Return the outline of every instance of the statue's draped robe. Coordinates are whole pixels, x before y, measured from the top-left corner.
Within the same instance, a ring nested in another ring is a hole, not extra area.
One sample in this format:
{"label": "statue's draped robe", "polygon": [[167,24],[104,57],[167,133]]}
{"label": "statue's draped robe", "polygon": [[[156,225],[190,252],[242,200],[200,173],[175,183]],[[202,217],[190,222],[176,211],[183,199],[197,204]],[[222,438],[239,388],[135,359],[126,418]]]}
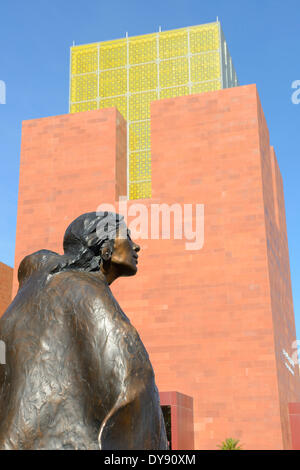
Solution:
{"label": "statue's draped robe", "polygon": [[136,331],[115,300],[103,275],[99,272],[94,273],[75,271],[67,271],[50,274],[59,256],[54,253],[42,251],[29,256],[23,261],[19,291],[13,302],[0,320],[0,339],[6,343],[6,365],[0,365],[0,449],[167,449],[167,443],[164,424],[152,367],[147,353]]}

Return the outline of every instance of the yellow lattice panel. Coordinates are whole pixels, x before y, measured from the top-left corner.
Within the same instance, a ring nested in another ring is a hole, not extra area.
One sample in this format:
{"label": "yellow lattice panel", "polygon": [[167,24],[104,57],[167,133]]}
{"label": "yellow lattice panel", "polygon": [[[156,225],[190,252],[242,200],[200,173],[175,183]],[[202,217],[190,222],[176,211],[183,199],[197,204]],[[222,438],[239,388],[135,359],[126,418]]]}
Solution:
{"label": "yellow lattice panel", "polygon": [[129,125],[129,147],[130,151],[138,151],[145,150],[150,148],[150,121],[146,121],[144,122],[135,122]]}
{"label": "yellow lattice panel", "polygon": [[155,61],[157,58],[157,36],[154,34],[148,35],[132,38],[130,38],[129,43],[129,64],[141,64],[147,62]]}
{"label": "yellow lattice panel", "polygon": [[120,69],[104,71],[100,73],[99,82],[99,94],[100,98],[113,96],[118,95],[124,95],[127,91],[127,72],[125,68],[120,68]]}
{"label": "yellow lattice panel", "polygon": [[220,39],[219,36],[219,27],[217,23],[213,23],[211,24],[203,25],[192,27],[190,29],[190,51],[192,54],[209,51],[219,50]]}
{"label": "yellow lattice panel", "polygon": [[160,99],[176,97],[180,96],[184,96],[189,94],[189,87],[185,86],[181,86],[179,87],[175,87],[163,89],[161,89],[160,94]]}
{"label": "yellow lattice panel", "polygon": [[129,91],[134,92],[150,90],[156,89],[157,85],[157,63],[151,63],[135,66],[130,67],[129,72]]}
{"label": "yellow lattice panel", "polygon": [[88,73],[90,74],[73,76],[71,82],[71,94],[70,98],[72,103],[84,101],[89,100],[93,100],[97,98],[97,73]]}
{"label": "yellow lattice panel", "polygon": [[82,112],[85,111],[94,110],[98,109],[97,106],[97,101],[86,101],[88,102],[76,103],[71,105],[70,109],[70,113]]}
{"label": "yellow lattice panel", "polygon": [[136,177],[136,176],[139,172],[139,152],[129,153],[129,177],[130,181],[134,181]]}
{"label": "yellow lattice panel", "polygon": [[98,68],[98,49],[97,45],[88,45],[86,46],[82,46],[78,47],[78,46],[72,49],[71,64],[71,74],[87,73],[92,72],[96,72]]}
{"label": "yellow lattice panel", "polygon": [[160,33],[159,38],[159,53],[160,59],[166,59],[174,57],[185,56],[188,52],[188,36],[187,29],[181,29],[177,30],[169,31]]}
{"label": "yellow lattice panel", "polygon": [[151,198],[151,181],[147,181],[149,182],[130,183],[129,186],[129,199],[138,199]]}
{"label": "yellow lattice panel", "polygon": [[188,63],[188,58],[176,58],[178,59],[173,59],[165,61],[160,62],[160,85],[162,88],[171,86],[175,86],[187,84],[189,80]]}
{"label": "yellow lattice panel", "polygon": [[218,52],[209,52],[207,53],[200,54],[191,57],[191,78],[192,82],[198,82],[206,80],[211,80],[220,78],[221,74],[220,63],[220,56]]}
{"label": "yellow lattice panel", "polygon": [[117,97],[101,99],[99,104],[99,108],[101,109],[113,107],[116,107],[125,119],[127,119],[127,101],[126,96],[117,96]]}
{"label": "yellow lattice panel", "polygon": [[151,177],[151,161],[150,152],[148,151],[146,152],[138,152],[130,153],[129,162],[129,177],[131,182],[142,180],[149,180]]}
{"label": "yellow lattice panel", "polygon": [[109,69],[119,67],[125,67],[127,62],[127,46],[126,39],[122,39],[120,40],[110,41],[108,42],[100,43],[100,70]]}
{"label": "yellow lattice panel", "polygon": [[199,93],[211,91],[215,91],[221,89],[221,84],[220,80],[211,80],[213,81],[199,83],[192,86],[192,93]]}
{"label": "yellow lattice panel", "polygon": [[150,103],[155,100],[217,90],[222,88],[221,63],[221,49],[220,26],[218,22],[192,27],[99,43],[73,47],[71,51],[70,113],[101,108],[116,107],[128,122],[129,199],[138,199],[151,196],[150,114]]}
{"label": "yellow lattice panel", "polygon": [[147,92],[145,93],[138,93],[132,94],[129,98],[129,120],[134,121],[148,119],[150,118],[150,103],[158,98],[157,92]]}

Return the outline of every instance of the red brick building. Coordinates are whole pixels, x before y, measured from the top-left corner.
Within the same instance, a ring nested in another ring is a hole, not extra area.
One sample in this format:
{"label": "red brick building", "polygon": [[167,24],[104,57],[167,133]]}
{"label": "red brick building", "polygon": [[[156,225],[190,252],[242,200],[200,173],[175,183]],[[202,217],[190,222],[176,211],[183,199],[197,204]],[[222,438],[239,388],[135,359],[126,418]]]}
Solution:
{"label": "red brick building", "polygon": [[12,292],[13,272],[13,268],[1,262],[0,263],[0,318],[10,303],[11,301]]}
{"label": "red brick building", "polygon": [[[204,246],[200,250],[186,251],[185,240],[142,240],[138,274],[135,278],[119,279],[112,289],[121,306],[139,331],[151,358],[160,392],[173,390],[193,398],[195,449],[216,449],[216,445],[228,437],[238,438],[245,449],[288,449],[292,447],[288,403],[300,401],[299,371],[286,358],[292,358],[295,330],[282,180],[255,85],[240,87],[157,101],[151,104],[152,199],[142,200],[149,208],[152,203],[204,204]],[[27,121],[23,123],[15,266],[29,253],[44,247],[61,253],[64,228],[81,213],[96,210],[100,203],[113,203],[126,192],[126,123],[116,109],[105,109]],[[14,275],[14,294],[17,288],[16,268]],[[127,201],[129,207],[137,201]]]}

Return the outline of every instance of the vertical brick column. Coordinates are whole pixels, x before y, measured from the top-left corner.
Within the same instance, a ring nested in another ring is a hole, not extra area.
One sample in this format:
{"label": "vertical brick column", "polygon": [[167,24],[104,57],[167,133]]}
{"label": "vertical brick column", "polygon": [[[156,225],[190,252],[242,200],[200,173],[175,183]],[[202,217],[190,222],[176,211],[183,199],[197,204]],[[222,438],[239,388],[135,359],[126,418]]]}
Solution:
{"label": "vertical brick column", "polygon": [[11,302],[12,292],[13,269],[5,264],[1,262],[0,263],[0,318],[10,303]]}
{"label": "vertical brick column", "polygon": [[288,404],[289,414],[290,426],[291,430],[292,448],[294,450],[300,450],[300,403],[290,403]]}
{"label": "vertical brick column", "polygon": [[300,382],[298,365],[293,362],[297,356],[295,325],[291,282],[287,234],[283,186],[282,178],[275,154],[274,148],[269,146],[269,135],[263,111],[258,99],[258,109],[259,129],[263,195],[265,213],[266,241],[268,260],[268,269],[270,288],[270,295],[275,346],[275,353],[277,368],[279,399],[283,444],[284,448],[291,448],[292,438],[288,407],[288,403],[300,398]]}
{"label": "vertical brick column", "polygon": [[[128,207],[134,210],[137,202],[143,203],[150,214],[152,204],[192,204],[192,220],[195,228],[195,204],[204,204],[204,244],[202,249],[187,250],[186,239],[142,239],[137,277],[119,280],[111,287],[118,301],[138,330],[151,358],[160,392],[171,390],[193,397],[195,449],[216,449],[216,445],[228,437],[240,439],[244,449],[273,449],[292,448],[287,404],[299,402],[299,372],[287,359],[293,355],[292,343],[296,339],[291,288],[282,181],[274,152],[270,145],[268,132],[255,85],[241,87],[157,101],[152,104],[151,121],[152,168],[152,200],[128,201]],[[126,190],[126,124],[116,110],[110,109],[42,119],[24,123],[22,146],[16,253],[16,268],[24,255],[43,247],[61,252],[63,234],[68,223],[81,213],[95,210],[100,203],[112,203]]]}
{"label": "vertical brick column", "polygon": [[[195,449],[213,449],[228,437],[239,439],[245,449],[274,449],[291,448],[287,401],[294,402],[299,401],[299,374],[295,368],[294,376],[283,363],[282,348],[291,356],[291,344],[296,338],[289,273],[289,265],[281,178],[275,159],[272,164],[267,126],[261,114],[261,107],[255,85],[241,87],[152,102],[151,121],[152,168],[152,201],[138,201],[148,204],[155,203],[204,204],[204,247],[200,250],[186,251],[185,240],[142,240],[138,274],[134,280],[118,280],[113,289],[123,308],[137,328],[150,354],[160,392],[172,390],[191,396],[194,400]],[[194,228],[196,221],[194,208],[193,218]]]}
{"label": "vertical brick column", "polygon": [[62,242],[65,229],[71,221],[82,213],[96,210],[100,203],[113,203],[118,196],[126,193],[126,122],[116,109],[108,109],[57,116],[23,122],[17,223],[14,282],[13,294],[17,289],[17,269],[24,256],[42,248],[62,252]]}
{"label": "vertical brick column", "polygon": [[194,450],[194,437],[193,414],[193,398],[176,392],[160,392],[160,400],[161,406],[170,406],[171,410],[171,444],[172,450]]}

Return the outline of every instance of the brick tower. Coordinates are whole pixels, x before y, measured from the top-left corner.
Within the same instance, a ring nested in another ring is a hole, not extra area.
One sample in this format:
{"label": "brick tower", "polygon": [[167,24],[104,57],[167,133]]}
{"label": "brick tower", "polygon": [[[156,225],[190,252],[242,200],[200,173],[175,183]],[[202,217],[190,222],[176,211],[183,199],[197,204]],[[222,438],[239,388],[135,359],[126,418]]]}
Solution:
{"label": "brick tower", "polygon": [[[282,180],[255,85],[249,85],[187,96],[163,99],[151,103],[152,198],[140,200],[148,209],[154,203],[204,204],[204,244],[202,250],[186,251],[185,240],[140,240],[141,250],[138,275],[134,278],[120,279],[111,287],[121,306],[138,330],[150,355],[160,392],[172,390],[191,396],[194,401],[195,449],[215,449],[217,444],[228,437],[239,438],[245,449],[290,449],[291,443],[288,403],[300,401],[299,367],[293,366],[293,342],[296,338],[291,285]],[[26,254],[45,247],[62,253],[63,232],[70,221],[82,213],[95,210],[102,202],[113,204],[121,196],[126,196],[126,121],[114,107],[23,122],[15,267]],[[136,201],[127,200],[129,210]],[[15,271],[14,291],[17,287]]]}

